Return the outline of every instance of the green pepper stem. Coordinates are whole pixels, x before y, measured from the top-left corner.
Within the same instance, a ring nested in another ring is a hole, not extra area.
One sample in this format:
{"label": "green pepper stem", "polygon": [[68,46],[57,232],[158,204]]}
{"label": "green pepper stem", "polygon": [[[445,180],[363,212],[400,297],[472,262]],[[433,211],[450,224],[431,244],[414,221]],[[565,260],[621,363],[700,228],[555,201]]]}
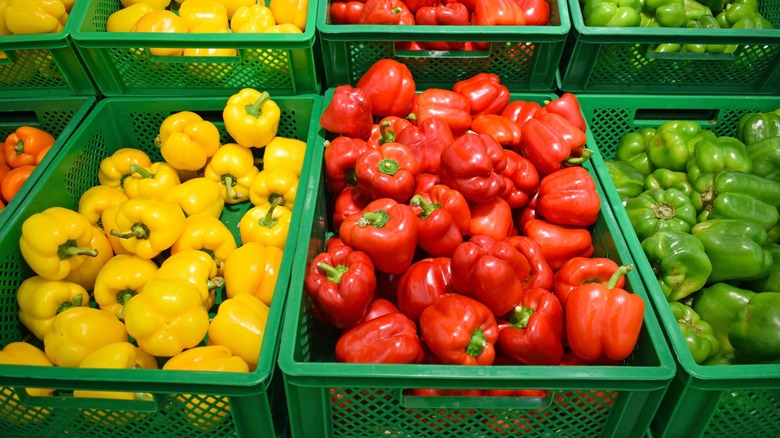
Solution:
{"label": "green pepper stem", "polygon": [[319,262],[317,265],[317,267],[326,273],[328,280],[336,284],[340,283],[341,276],[349,270],[346,266],[340,264],[334,267],[325,263]]}
{"label": "green pepper stem", "polygon": [[401,168],[396,160],[390,159],[385,158],[380,161],[377,166],[379,171],[385,174],[390,175],[394,175]]}
{"label": "green pepper stem", "polygon": [[122,304],[122,309],[118,315],[119,320],[124,320],[126,306],[130,299],[138,293],[134,290],[130,289],[126,289],[117,293],[117,302]]}
{"label": "green pepper stem", "polygon": [[278,219],[274,217],[274,212],[277,206],[281,205],[283,198],[278,198],[271,202],[270,206],[265,216],[258,220],[258,224],[263,227],[267,228],[271,228],[278,223]]}
{"label": "green pepper stem", "polygon": [[222,277],[217,276],[212,279],[208,280],[207,281],[207,287],[209,291],[214,290],[224,285],[224,278]]}
{"label": "green pepper stem", "polygon": [[628,265],[624,265],[619,267],[613,274],[610,278],[606,286],[608,290],[614,289],[618,281],[621,276],[625,275],[633,269],[633,263]]}
{"label": "green pepper stem", "polygon": [[61,260],[66,260],[74,256],[83,255],[91,257],[96,257],[98,254],[98,250],[93,248],[88,249],[82,248],[77,247],[75,240],[70,240],[59,246],[58,251],[58,255]]}
{"label": "green pepper stem", "polygon": [[261,108],[264,103],[270,99],[270,95],[268,92],[264,91],[257,100],[253,104],[245,105],[245,110],[247,114],[253,117],[258,118],[263,114]]}
{"label": "green pepper stem", "polygon": [[359,219],[357,225],[362,228],[370,225],[374,227],[379,228],[383,227],[389,220],[389,216],[387,212],[383,210],[377,210],[379,211],[369,212],[363,213]]}
{"label": "green pepper stem", "polygon": [[149,238],[150,231],[146,225],[141,223],[136,223],[131,227],[131,231],[125,233],[121,233],[115,229],[113,229],[109,232],[112,236],[123,239],[135,238],[140,240],[144,240]]}
{"label": "green pepper stem", "polygon": [[418,194],[413,197],[410,201],[410,205],[415,206],[422,208],[422,212],[419,216],[420,218],[425,219],[429,217],[435,210],[441,208],[440,204],[436,203],[430,203],[425,200],[422,196]]}
{"label": "green pepper stem", "polygon": [[278,205],[284,206],[286,203],[283,195],[277,193],[273,193],[269,195],[268,199],[269,203],[273,203],[278,202]]}
{"label": "green pepper stem", "polygon": [[418,116],[414,113],[411,113],[406,116],[406,118],[407,120],[412,121],[416,121],[418,120]]}
{"label": "green pepper stem", "polygon": [[136,164],[132,164],[128,167],[132,173],[136,173],[138,174],[143,178],[151,179],[155,177],[155,174],[153,174],[143,167]]}
{"label": "green pepper stem", "polygon": [[83,296],[80,294],[73,297],[72,301],[62,303],[57,309],[56,313],[58,314],[72,307],[80,307],[83,302]]}
{"label": "green pepper stem", "polygon": [[654,214],[657,218],[666,220],[671,219],[675,217],[675,208],[672,204],[665,202],[658,202],[653,204],[651,208]]}
{"label": "green pepper stem", "polygon": [[357,186],[357,182],[355,170],[353,167],[352,169],[348,170],[346,176],[345,180],[348,186]]}
{"label": "green pepper stem", "polygon": [[17,156],[21,155],[25,153],[24,141],[23,140],[19,140],[14,147],[14,150],[17,155]]}
{"label": "green pepper stem", "polygon": [[523,329],[527,327],[531,316],[535,313],[534,309],[528,307],[522,306],[516,306],[513,312],[510,316],[510,323],[512,327],[519,328]]}
{"label": "green pepper stem", "polygon": [[387,128],[391,127],[391,122],[385,121],[380,124],[380,135],[378,141],[380,145],[387,143],[394,142],[396,138],[395,132]]}
{"label": "green pepper stem", "polygon": [[237,184],[236,179],[233,175],[227,174],[222,176],[221,180],[223,185],[226,187],[226,192],[229,198],[232,199],[237,200],[242,198],[242,194],[235,191],[233,187]]}
{"label": "green pepper stem", "polygon": [[469,344],[466,347],[466,353],[471,357],[475,358],[479,356],[483,352],[487,345],[487,341],[484,333],[481,327],[478,328],[472,333]]}
{"label": "green pepper stem", "polygon": [[591,149],[584,148],[580,157],[570,157],[565,160],[565,163],[575,165],[582,164],[586,162],[594,153]]}

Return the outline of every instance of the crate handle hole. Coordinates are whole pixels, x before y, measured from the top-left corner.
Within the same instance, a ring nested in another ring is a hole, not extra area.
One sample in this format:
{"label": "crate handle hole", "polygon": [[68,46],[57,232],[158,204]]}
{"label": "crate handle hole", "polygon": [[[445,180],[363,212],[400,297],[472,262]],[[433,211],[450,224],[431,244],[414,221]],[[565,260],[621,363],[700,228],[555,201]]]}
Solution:
{"label": "crate handle hole", "polygon": [[36,112],[32,111],[9,111],[5,112],[0,112],[0,126],[5,126],[18,127],[24,125],[33,126],[37,126],[41,125],[41,121]]}
{"label": "crate handle hole", "polygon": [[550,407],[553,396],[553,391],[545,390],[544,395],[516,396],[463,396],[435,395],[431,396],[421,395],[413,395],[410,389],[398,391],[401,405],[406,408],[425,408],[436,409],[459,408],[492,409],[515,409],[536,410]]}
{"label": "crate handle hole", "polygon": [[486,58],[490,56],[492,52],[493,45],[491,42],[485,49],[465,50],[434,50],[410,48],[410,42],[395,42],[393,45],[393,56],[401,58],[438,58],[457,59]]}
{"label": "crate handle hole", "polygon": [[675,120],[684,120],[697,121],[704,125],[716,125],[720,111],[719,109],[674,108],[644,108],[635,110],[634,121],[637,126],[657,126],[666,121]]}

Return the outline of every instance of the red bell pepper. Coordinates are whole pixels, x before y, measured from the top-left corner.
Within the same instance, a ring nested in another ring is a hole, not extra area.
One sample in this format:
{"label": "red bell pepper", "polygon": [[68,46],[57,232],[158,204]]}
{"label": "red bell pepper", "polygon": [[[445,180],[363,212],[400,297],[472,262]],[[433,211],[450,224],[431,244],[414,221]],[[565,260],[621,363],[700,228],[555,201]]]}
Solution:
{"label": "red bell pepper", "polygon": [[446,396],[451,397],[453,396],[458,397],[481,397],[486,395],[486,391],[478,389],[444,389],[422,388],[415,388],[410,391],[411,395],[417,396],[430,397]]}
{"label": "red bell pepper", "polygon": [[417,117],[418,125],[428,119],[435,117],[440,117],[446,122],[452,133],[456,138],[466,132],[470,127],[472,119],[471,115],[470,102],[465,96],[450,90],[433,88],[428,88],[416,96],[412,111]]}
{"label": "red bell pepper", "polygon": [[[546,114],[547,119],[536,117],[525,122],[522,127],[522,138],[518,152],[533,163],[540,175],[551,174],[567,165],[582,164],[590,155],[583,152],[580,157],[573,157],[572,152],[572,145],[575,141],[567,141],[557,130],[561,123],[555,124],[555,129],[548,116],[556,116],[565,122],[562,117],[552,114]],[[581,132],[572,127],[571,131]],[[581,144],[585,144],[583,139]]]}
{"label": "red bell pepper", "polygon": [[439,0],[403,0],[403,1],[411,12],[415,14],[421,9],[423,8],[436,6],[439,2]]}
{"label": "red bell pepper", "polygon": [[521,279],[524,289],[528,289],[539,288],[547,290],[552,290],[554,283],[554,273],[552,269],[545,259],[543,254],[542,247],[534,240],[526,236],[514,236],[506,239],[506,243],[512,246],[528,260],[531,270],[526,279]]}
{"label": "red bell pepper", "polygon": [[477,235],[457,247],[452,257],[452,284],[455,291],[473,298],[487,306],[494,315],[499,316],[511,311],[522,299],[523,293],[522,283],[528,276],[530,272],[530,265],[527,259],[513,247],[504,241],[498,241],[490,237],[482,235]]}
{"label": "red bell pepper", "polygon": [[344,243],[356,249],[368,253],[377,269],[383,272],[396,275],[401,274],[411,265],[417,245],[417,228],[415,215],[408,205],[398,203],[388,198],[381,198],[371,202],[364,211],[348,217],[341,225],[339,229],[339,234]]}
{"label": "red bell pepper", "polygon": [[416,194],[430,192],[433,187],[441,183],[438,175],[424,172],[421,172],[418,176],[416,182],[414,193]]}
{"label": "red bell pepper", "polygon": [[488,308],[480,302],[460,294],[444,294],[438,298],[436,302],[424,310],[420,317],[420,331],[424,342],[438,360],[445,364],[468,365],[491,365],[495,356],[494,345],[498,337],[498,328],[495,318]]}
{"label": "red bell pepper", "polygon": [[431,193],[416,194],[409,203],[417,217],[418,239],[417,245],[431,257],[450,257],[456,248],[463,240],[464,226],[471,217],[468,203],[458,191],[450,189],[443,185],[436,185]]}
{"label": "red bell pepper", "polygon": [[523,390],[501,389],[492,389],[487,391],[487,396],[504,397],[543,397],[547,395],[547,391],[543,390]]}
{"label": "red bell pepper", "polygon": [[481,235],[487,235],[498,241],[506,239],[513,232],[512,212],[508,203],[503,198],[497,197],[486,202],[474,203],[470,205],[471,222],[468,234],[472,236]]}
{"label": "red bell pepper", "polygon": [[380,298],[378,299],[374,299],[370,304],[363,318],[360,322],[360,324],[385,315],[393,313],[398,313],[399,309],[391,302],[385,299]]}
{"label": "red bell pepper", "polygon": [[400,203],[408,202],[413,193],[417,174],[419,174],[419,167],[414,156],[409,148],[399,143],[392,142],[383,145],[377,149],[372,148],[364,152],[358,159],[355,166],[355,173],[357,185],[361,192],[374,199],[388,197]]}
{"label": "red bell pepper", "polygon": [[528,102],[520,100],[516,100],[509,103],[503,110],[500,115],[513,121],[522,128],[522,126],[525,122],[533,117],[542,110],[541,105],[535,102]]}
{"label": "red bell pepper", "polygon": [[367,140],[370,136],[373,123],[371,103],[366,94],[363,90],[349,85],[342,85],[335,88],[331,101],[325,108],[320,118],[320,126],[331,133],[344,135],[349,137]]}
{"label": "red bell pepper", "polygon": [[607,284],[595,283],[586,284],[576,288],[570,292],[565,309],[567,339],[572,352],[579,357],[588,361],[605,359],[624,360],[633,352],[642,326],[645,306],[642,298],[615,286],[618,278],[631,270],[632,264],[617,269]]}
{"label": "red bell pepper", "polygon": [[411,149],[417,160],[420,167],[421,172],[437,173],[439,168],[441,153],[444,148],[454,141],[453,134],[445,120],[439,117],[432,117],[413,125],[405,128],[398,133],[395,141],[405,145]]}
{"label": "red bell pepper", "polygon": [[[536,118],[543,122],[548,128],[555,132],[563,139],[565,144],[571,151],[572,157],[582,157],[586,141],[586,137],[585,133],[570,122],[563,116],[554,113],[546,112],[542,109],[541,113],[536,115]],[[593,151],[587,151],[590,155]]]}
{"label": "red bell pepper", "polygon": [[531,162],[517,153],[511,150],[504,150],[507,160],[507,165],[501,174],[506,178],[506,186],[504,192],[500,196],[514,209],[522,207],[527,204],[530,198],[537,190],[540,180],[538,173],[536,169]]}
{"label": "red bell pepper", "polygon": [[421,363],[423,356],[423,351],[416,325],[401,313],[390,313],[365,322],[345,332],[338,340],[336,346],[336,358],[338,362],[356,363],[411,364]]}
{"label": "red bell pepper", "polygon": [[357,1],[338,1],[330,3],[330,24],[358,24],[360,16],[365,6],[365,2]]}
{"label": "red bell pepper", "polygon": [[[562,116],[563,117],[576,128],[584,132],[586,131],[586,123],[582,114],[580,105],[575,95],[571,93],[564,93],[558,98],[553,100],[546,104],[541,113],[554,113]],[[540,1],[546,4],[543,0],[519,0],[529,2]]]}
{"label": "red bell pepper", "polygon": [[559,301],[552,293],[547,290],[539,288],[525,290],[522,300],[510,315],[510,323],[500,329],[497,346],[504,353],[526,365],[557,365],[562,360],[564,353],[562,341],[563,326],[563,310]]}
{"label": "red bell pepper", "polygon": [[358,159],[369,147],[363,139],[340,136],[327,143],[324,152],[324,163],[326,179],[326,188],[332,193],[338,193],[348,186],[356,186],[355,173],[355,165]]}
{"label": "red bell pepper", "polygon": [[546,0],[515,0],[515,1],[523,12],[526,19],[526,25],[539,26],[544,26],[550,24],[550,7]]}
{"label": "red bell pepper", "polygon": [[453,91],[464,96],[469,100],[472,118],[483,114],[500,114],[509,102],[510,96],[508,88],[500,83],[500,79],[497,75],[490,73],[479,73],[469,78],[456,82],[453,87]]}
{"label": "red bell pepper", "polygon": [[[572,290],[578,287],[586,284],[595,283],[605,284],[609,282],[613,274],[619,267],[615,262],[610,259],[602,257],[574,257],[564,263],[555,274],[554,278],[553,291],[556,296],[564,307]],[[621,289],[625,283],[625,277],[620,276],[614,286]]]}
{"label": "red bell pepper", "polygon": [[505,147],[518,148],[521,138],[521,130],[520,126],[508,118],[495,114],[483,114],[474,117],[472,121],[471,130],[479,134],[485,134],[490,135],[495,138],[498,143]]}
{"label": "red bell pepper", "polygon": [[567,225],[585,227],[595,224],[598,218],[601,205],[595,182],[590,174],[585,168],[577,166],[561,169],[543,177],[539,185],[537,211],[547,220],[558,225]]}
{"label": "red bell pepper", "polygon": [[416,91],[415,82],[409,69],[406,65],[391,59],[381,59],[373,64],[360,78],[357,83],[357,88],[364,90],[370,101],[373,115],[381,117],[388,116],[407,117],[411,111]]}
{"label": "red bell pepper", "polygon": [[[453,2],[442,4],[437,1],[431,5],[422,7],[416,10],[415,15],[415,25],[455,25],[464,26],[469,24],[470,18],[470,12],[463,3]],[[419,43],[425,50],[436,50],[440,51],[463,50],[466,42],[439,41],[423,41]]]}
{"label": "red bell pepper", "polygon": [[412,123],[407,119],[395,116],[386,116],[378,123],[373,125],[371,136],[367,142],[370,147],[377,148],[387,143],[396,142],[399,133],[409,127],[413,127]]}
{"label": "red bell pepper", "polygon": [[333,203],[332,226],[334,230],[339,230],[340,225],[347,217],[360,212],[372,201],[372,198],[366,196],[356,187],[349,186],[338,193]]}
{"label": "red bell pepper", "polygon": [[558,270],[568,259],[575,257],[590,257],[594,251],[591,232],[587,229],[567,227],[556,225],[544,220],[536,219],[527,222],[523,228],[524,234],[540,244],[545,259],[554,271]]}
{"label": "red bell pepper", "polygon": [[460,191],[468,201],[477,203],[489,201],[504,192],[506,181],[501,173],[507,165],[507,159],[503,149],[492,136],[481,134],[470,134],[461,136],[442,150],[439,175],[444,184]]}
{"label": "red bell pepper", "polygon": [[318,316],[318,320],[338,329],[346,329],[356,326],[363,318],[374,296],[376,288],[376,278],[372,261],[367,254],[361,251],[347,251],[344,246],[337,246],[333,252],[322,252],[315,257],[310,265],[304,288],[312,302],[314,315]]}
{"label": "red bell pepper", "polygon": [[471,226],[471,215],[468,203],[460,192],[452,189],[448,186],[437,183],[426,192],[430,195],[431,201],[441,206],[441,208],[450,213],[451,219],[462,235],[467,234]]}
{"label": "red bell pepper", "polygon": [[502,25],[515,26],[521,26],[526,25],[526,19],[523,12],[514,0],[475,0],[475,4],[473,17],[473,24],[484,26]]}
{"label": "red bell pepper", "polygon": [[407,6],[400,0],[367,0],[363,10],[357,23],[362,24],[397,25],[414,25],[414,16],[409,10]]}
{"label": "red bell pepper", "polygon": [[439,257],[437,258],[427,258],[414,263],[409,268],[401,277],[397,289],[398,310],[414,322],[419,322],[419,318],[424,309],[434,304],[439,296],[453,292],[451,285],[451,258]]}
{"label": "red bell pepper", "polygon": [[525,229],[528,223],[533,220],[541,219],[537,211],[538,197],[537,192],[534,192],[525,205],[518,209],[514,209],[513,216],[515,222],[515,226],[518,230],[518,234],[525,234]]}

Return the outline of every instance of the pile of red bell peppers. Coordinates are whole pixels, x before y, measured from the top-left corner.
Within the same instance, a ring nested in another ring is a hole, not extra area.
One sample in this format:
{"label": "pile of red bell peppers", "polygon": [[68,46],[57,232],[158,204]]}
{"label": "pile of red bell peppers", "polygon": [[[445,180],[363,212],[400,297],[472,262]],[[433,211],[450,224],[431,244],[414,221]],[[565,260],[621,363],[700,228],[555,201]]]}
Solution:
{"label": "pile of red bell peppers", "polygon": [[511,99],[509,91],[493,74],[481,73],[445,89],[416,90],[414,79],[405,65],[386,58],[375,63],[354,86],[337,86],[319,121],[330,136],[323,155],[333,236],[310,264],[304,284],[316,320],[341,331],[335,353],[338,361],[364,363],[490,365],[618,364],[633,352],[643,321],[644,301],[623,289],[628,266],[620,267],[610,259],[594,257],[591,228],[598,221],[601,204],[593,178],[580,164],[592,154],[585,146],[586,128],[576,97],[568,93],[545,104]]}

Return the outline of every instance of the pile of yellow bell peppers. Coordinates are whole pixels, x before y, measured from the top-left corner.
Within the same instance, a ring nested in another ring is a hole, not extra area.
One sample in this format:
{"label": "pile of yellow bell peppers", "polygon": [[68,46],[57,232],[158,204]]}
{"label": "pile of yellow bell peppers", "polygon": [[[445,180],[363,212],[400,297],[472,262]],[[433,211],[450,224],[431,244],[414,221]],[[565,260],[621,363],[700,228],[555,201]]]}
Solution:
{"label": "pile of yellow bell peppers", "polygon": [[57,33],[63,30],[73,6],[76,0],[0,0],[0,36],[11,35]]}
{"label": "pile of yellow bell peppers", "polygon": [[[36,275],[23,281],[17,291],[19,320],[43,344],[43,352],[29,343],[24,353],[0,352],[0,363],[119,369],[157,368],[158,360],[166,363],[163,369],[204,369],[246,372],[256,369],[269,311],[281,263],[306,148],[304,141],[277,136],[281,110],[267,93],[245,88],[229,98],[222,113],[226,132],[235,142],[221,145],[218,127],[187,110],[166,117],[155,140],[165,160],[154,162],[141,149],[121,148],[100,161],[97,184],[82,193],[76,210],[54,206],[31,216],[23,223],[19,243],[22,256]],[[253,204],[239,221],[240,246],[221,218],[224,206],[244,202]],[[76,391],[75,396],[139,399],[149,394]],[[262,148],[262,170],[258,169],[252,149]]]}

